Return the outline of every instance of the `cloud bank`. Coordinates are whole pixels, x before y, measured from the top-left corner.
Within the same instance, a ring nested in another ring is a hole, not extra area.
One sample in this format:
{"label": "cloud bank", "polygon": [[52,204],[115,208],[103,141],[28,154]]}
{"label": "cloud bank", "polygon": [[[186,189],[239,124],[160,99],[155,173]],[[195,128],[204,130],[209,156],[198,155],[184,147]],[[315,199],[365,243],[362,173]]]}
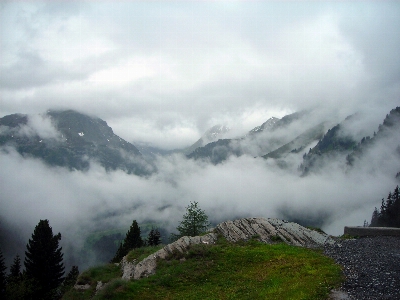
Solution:
{"label": "cloud bank", "polygon": [[[76,1],[40,2],[7,1],[0,4],[0,58],[0,117],[13,113],[39,114],[50,109],[72,109],[97,116],[107,121],[117,135],[132,143],[139,142],[166,149],[182,148],[193,144],[211,125],[222,124],[232,127],[232,137],[240,136],[274,116],[281,117],[289,113],[306,109],[317,109],[322,119],[341,121],[346,117],[357,112],[363,117],[346,134],[356,137],[372,135],[389,111],[399,105],[400,83],[400,33],[400,5],[396,2],[235,1],[121,2]],[[332,234],[341,234],[343,225],[360,225],[396,183],[393,175],[399,171],[397,154],[389,148],[371,150],[365,162],[352,172],[327,160],[323,173],[299,178],[296,169],[303,153],[291,156],[290,172],[283,171],[273,161],[247,156],[232,158],[218,166],[187,160],[179,156],[157,159],[158,172],[147,178],[131,176],[119,171],[107,173],[94,163],[88,172],[70,172],[60,168],[49,168],[38,160],[21,157],[10,148],[0,152],[0,171],[1,239],[8,229],[15,232],[18,250],[23,248],[39,219],[49,219],[54,231],[63,233],[63,243],[74,251],[81,246],[85,232],[110,227],[128,227],[133,218],[140,222],[150,219],[166,223],[169,230],[174,229],[190,201],[197,201],[214,222],[231,218],[252,216],[275,217],[291,217],[300,215],[312,222],[323,219],[323,229]],[[55,133],[45,121],[31,119],[26,128],[26,133],[39,132],[50,137]],[[251,154],[262,154],[259,149],[248,149]]]}
{"label": "cloud bank", "polygon": [[17,2],[3,2],[0,8],[2,65],[0,71],[0,89],[2,96],[0,116],[12,113],[39,113],[51,108],[72,109],[96,115],[108,121],[118,135],[131,142],[143,142],[166,149],[187,147],[212,126],[221,123],[247,131],[259,125],[272,116],[281,117],[287,113],[309,108],[320,107],[344,117],[356,111],[366,111],[380,115],[395,107],[398,101],[400,72],[400,63],[397,51],[400,45],[399,28],[400,5],[395,2],[340,2],[336,3],[279,1],[257,2],[240,1],[140,2]]}
{"label": "cloud bank", "polygon": [[222,221],[243,217],[274,217],[301,222],[305,225],[321,226],[328,234],[341,235],[345,225],[362,225],[364,220],[369,221],[374,207],[380,205],[380,199],[398,183],[394,175],[400,171],[399,134],[395,132],[390,138],[369,149],[353,168],[346,166],[344,157],[338,159],[326,158],[322,169],[305,177],[300,177],[297,169],[303,153],[292,153],[287,159],[287,169],[282,169],[275,160],[258,158],[251,156],[231,157],[223,163],[215,166],[205,161],[189,160],[180,155],[156,158],[157,172],[147,177],[140,177],[119,171],[107,172],[93,161],[89,170],[84,172],[46,166],[39,160],[22,157],[11,148],[0,150],[0,188],[2,192],[0,199],[2,226],[17,233],[17,237],[2,237],[15,239],[13,246],[19,248],[4,250],[22,255],[21,251],[40,219],[49,219],[54,231],[63,233],[63,246],[68,252],[65,256],[78,255],[88,234],[98,231],[129,227],[134,218],[138,223],[155,222],[164,226],[166,231],[174,232],[185,211],[185,207],[192,201],[197,201],[206,212],[214,225]]}

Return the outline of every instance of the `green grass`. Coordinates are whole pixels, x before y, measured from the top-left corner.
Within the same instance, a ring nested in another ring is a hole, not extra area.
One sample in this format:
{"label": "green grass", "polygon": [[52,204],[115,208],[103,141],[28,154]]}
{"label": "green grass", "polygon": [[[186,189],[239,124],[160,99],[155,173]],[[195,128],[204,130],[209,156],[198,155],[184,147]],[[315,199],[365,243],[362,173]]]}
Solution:
{"label": "green grass", "polygon": [[156,252],[164,247],[164,245],[159,245],[157,246],[149,246],[145,247],[137,248],[129,252],[127,256],[127,260],[130,262],[131,262],[136,259],[137,261],[138,262],[139,262],[151,254]]}
{"label": "green grass", "polygon": [[[159,260],[156,275],[138,280],[124,281],[118,278],[111,280],[108,286],[92,299],[255,299],[326,299],[331,289],[339,286],[343,279],[340,267],[331,259],[323,255],[321,250],[313,250],[291,246],[282,243],[271,245],[264,244],[253,240],[236,244],[232,244],[221,238],[215,246],[201,245],[195,245],[185,254],[174,253],[166,260]],[[78,298],[84,294],[81,292],[76,298],[63,298],[67,299],[90,299],[88,298]]]}
{"label": "green grass", "polygon": [[90,268],[79,275],[77,282],[77,284],[82,285],[89,284],[91,289],[85,290],[76,290],[72,288],[64,295],[62,299],[68,300],[83,299],[90,299],[94,295],[96,286],[98,281],[105,283],[112,281],[122,276],[121,268],[114,264],[105,264],[107,265],[98,266]]}

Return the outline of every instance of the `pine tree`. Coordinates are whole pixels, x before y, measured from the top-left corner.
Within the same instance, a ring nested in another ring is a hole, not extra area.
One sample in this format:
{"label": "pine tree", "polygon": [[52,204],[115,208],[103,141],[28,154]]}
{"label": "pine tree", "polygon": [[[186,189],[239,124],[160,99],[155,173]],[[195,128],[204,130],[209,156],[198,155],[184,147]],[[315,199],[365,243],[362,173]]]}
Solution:
{"label": "pine tree", "polygon": [[78,266],[72,266],[71,270],[70,271],[65,278],[64,282],[62,284],[61,290],[61,294],[63,294],[66,292],[75,285],[76,282],[79,275],[79,271]]}
{"label": "pine tree", "polygon": [[147,242],[149,246],[156,246],[160,244],[161,242],[161,235],[158,229],[156,229],[152,228],[148,236]]}
{"label": "pine tree", "polygon": [[21,264],[21,260],[18,254],[14,259],[13,263],[10,267],[10,273],[7,280],[9,283],[12,282],[18,282],[22,279]]}
{"label": "pine tree", "polygon": [[378,227],[379,225],[379,213],[377,208],[375,207],[374,211],[372,215],[371,221],[369,226],[372,227]]}
{"label": "pine tree", "polygon": [[189,206],[185,209],[188,211],[184,214],[183,219],[177,229],[179,231],[179,235],[173,235],[177,238],[184,236],[196,236],[203,233],[207,230],[210,225],[208,221],[208,217],[205,212],[198,207],[198,202],[191,202]]}
{"label": "pine tree", "polygon": [[5,299],[6,297],[6,283],[7,285],[6,278],[6,268],[3,255],[1,249],[0,251],[0,299]]}
{"label": "pine tree", "polygon": [[385,202],[383,198],[380,210],[379,212],[375,207],[375,211],[373,213],[370,226],[383,227],[400,227],[400,193],[398,185],[394,190],[393,193],[389,192],[389,194]]}
{"label": "pine tree", "polygon": [[397,187],[395,188],[392,196],[393,198],[394,203],[393,204],[393,208],[395,212],[395,216],[394,225],[396,227],[400,227],[400,193],[399,186],[395,186]]}
{"label": "pine tree", "polygon": [[126,254],[126,252],[124,255],[124,252],[123,243],[121,242],[117,250],[115,255],[111,261],[109,262],[114,263],[119,263],[121,260]]}
{"label": "pine tree", "polygon": [[26,271],[26,276],[34,282],[33,299],[56,299],[58,296],[58,289],[63,281],[64,269],[62,248],[58,246],[61,239],[61,235],[60,233],[53,235],[52,229],[49,224],[49,220],[40,220],[32,235],[32,239],[29,239],[25,253],[26,257],[24,263]]}
{"label": "pine tree", "polygon": [[139,248],[143,246],[143,241],[141,237],[141,231],[136,220],[133,220],[132,224],[129,230],[126,235],[123,246],[126,251],[128,252],[132,249],[137,248]]}
{"label": "pine tree", "polygon": [[143,247],[144,243],[141,237],[141,231],[136,220],[133,220],[132,224],[128,232],[127,233],[123,243],[121,243],[114,257],[111,261],[112,263],[116,263],[120,262],[123,257],[128,254],[129,251],[133,249]]}

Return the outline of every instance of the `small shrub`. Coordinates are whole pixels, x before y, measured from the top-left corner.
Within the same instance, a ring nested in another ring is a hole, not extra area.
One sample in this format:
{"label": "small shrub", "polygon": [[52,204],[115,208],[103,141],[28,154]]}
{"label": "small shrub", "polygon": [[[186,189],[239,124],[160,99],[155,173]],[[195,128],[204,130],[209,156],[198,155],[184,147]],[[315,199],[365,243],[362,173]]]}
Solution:
{"label": "small shrub", "polygon": [[107,265],[98,266],[90,268],[82,273],[78,278],[77,283],[81,285],[88,284],[92,286],[93,285],[97,284],[97,281],[102,281],[104,284],[114,278],[122,276],[122,272],[120,267],[113,264],[105,264]]}
{"label": "small shrub", "polygon": [[165,260],[169,261],[174,260],[178,260],[185,257],[185,253],[183,253],[176,249],[173,250],[173,251],[166,256]]}
{"label": "small shrub", "polygon": [[163,245],[158,245],[156,246],[152,246],[137,248],[130,251],[127,255],[127,260],[128,262],[132,262],[133,260],[137,260],[137,262],[141,261],[142,260],[148,256],[154,253],[163,248]]}
{"label": "small shrub", "polygon": [[210,248],[208,245],[202,244],[197,244],[190,246],[190,247],[186,255],[187,258],[204,257],[210,252]]}
{"label": "small shrub", "polygon": [[128,282],[129,281],[118,278],[111,281],[103,287],[93,299],[112,299],[114,298],[116,293],[123,293],[126,288],[128,284]]}
{"label": "small shrub", "polygon": [[270,239],[271,241],[279,243],[282,242],[284,242],[282,238],[278,235],[273,235],[275,236],[271,236]]}

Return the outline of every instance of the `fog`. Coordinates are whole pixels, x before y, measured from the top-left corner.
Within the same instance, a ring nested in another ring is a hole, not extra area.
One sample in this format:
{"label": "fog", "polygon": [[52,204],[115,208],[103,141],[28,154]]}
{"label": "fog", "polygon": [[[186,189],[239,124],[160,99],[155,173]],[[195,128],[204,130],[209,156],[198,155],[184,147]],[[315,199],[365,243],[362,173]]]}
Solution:
{"label": "fog", "polygon": [[[361,225],[370,219],[373,209],[396,186],[395,174],[400,171],[396,137],[371,149],[349,170],[344,157],[326,158],[319,171],[300,178],[297,168],[304,153],[291,154],[285,158],[288,168],[284,170],[275,160],[255,158],[275,149],[274,140],[290,141],[305,129],[326,121],[326,130],[351,115],[357,114],[342,130],[342,134],[357,139],[374,133],[389,111],[399,105],[400,85],[400,33],[400,4],[395,1],[344,1],[336,2],[308,1],[150,1],[146,2],[128,1],[2,1],[0,5],[0,117],[14,113],[36,114],[19,133],[25,135],[40,133],[41,137],[58,138],[52,124],[38,115],[50,109],[72,109],[104,119],[118,136],[135,145],[143,144],[168,150],[189,147],[216,123],[226,125],[233,129],[224,137],[237,138],[274,116],[280,118],[290,113],[306,110],[313,111],[313,117],[295,123],[284,131],[244,139],[240,145],[247,154],[232,158],[216,166],[207,162],[188,160],[182,156],[159,157],[155,163],[158,171],[147,177],[139,177],[119,171],[107,172],[93,161],[88,171],[82,172],[47,166],[37,159],[22,157],[11,148],[0,149],[0,239],[9,264],[16,251],[22,256],[27,241],[40,219],[48,219],[55,232],[62,232],[62,243],[69,256],[77,256],[88,232],[113,228],[129,228],[132,220],[160,222],[169,232],[175,229],[189,201],[198,201],[214,223],[239,217],[274,217],[306,221],[320,226],[330,234],[341,235],[344,225]],[[305,149],[313,146],[318,141],[313,141]]]}
{"label": "fog", "polygon": [[[192,201],[197,201],[207,214],[214,225],[222,221],[243,217],[263,217],[280,218],[320,227],[329,234],[342,235],[344,226],[362,225],[365,220],[369,221],[374,207],[379,207],[381,199],[398,184],[394,175],[400,171],[400,162],[398,150],[399,135],[396,130],[390,138],[368,150],[352,169],[346,165],[344,157],[326,158],[323,169],[302,178],[297,170],[303,153],[291,154],[286,158],[288,168],[282,170],[274,159],[267,160],[247,155],[232,157],[220,164],[214,165],[206,161],[189,160],[180,155],[158,157],[155,163],[157,172],[147,177],[140,177],[119,171],[107,172],[93,161],[88,171],[70,171],[64,168],[47,166],[38,159],[23,158],[12,148],[4,148],[0,153],[0,188],[2,192],[0,199],[3,234],[2,242],[8,261],[11,253],[23,255],[24,247],[39,219],[49,219],[54,232],[61,232],[66,257],[78,256],[87,235],[95,231],[129,227],[134,218],[138,223],[155,222],[162,225],[167,232],[174,232],[185,211],[185,207]],[[7,245],[7,239],[12,241]]]}

